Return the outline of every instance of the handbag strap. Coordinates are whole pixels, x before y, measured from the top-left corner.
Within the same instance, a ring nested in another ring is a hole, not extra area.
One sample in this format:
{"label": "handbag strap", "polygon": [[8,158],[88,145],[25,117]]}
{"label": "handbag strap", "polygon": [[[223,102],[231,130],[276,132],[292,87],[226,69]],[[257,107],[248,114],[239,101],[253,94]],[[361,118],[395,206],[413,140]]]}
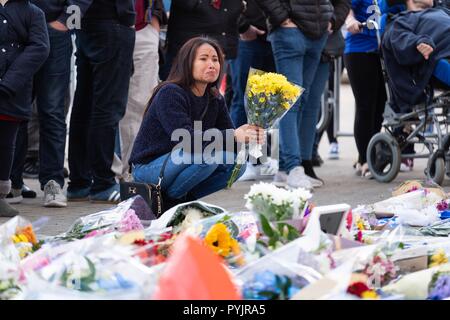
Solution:
{"label": "handbag strap", "polygon": [[[159,188],[161,188],[161,184],[164,177],[165,168],[166,168],[168,161],[171,155],[171,152],[170,152],[165,159],[160,171],[158,183],[156,187]],[[200,117],[200,121],[202,121],[208,110],[210,99],[209,94],[207,98],[207,103]]]}

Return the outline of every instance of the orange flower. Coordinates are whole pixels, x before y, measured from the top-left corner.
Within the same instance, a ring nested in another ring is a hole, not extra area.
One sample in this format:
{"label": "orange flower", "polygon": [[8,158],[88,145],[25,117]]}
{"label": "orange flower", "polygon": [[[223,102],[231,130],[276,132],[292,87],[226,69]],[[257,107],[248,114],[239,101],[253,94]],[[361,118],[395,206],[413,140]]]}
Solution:
{"label": "orange flower", "polygon": [[26,226],[18,229],[16,233],[18,235],[22,234],[23,235],[28,239],[28,241],[34,245],[36,245],[38,242],[36,236],[34,232],[31,224],[30,224]]}

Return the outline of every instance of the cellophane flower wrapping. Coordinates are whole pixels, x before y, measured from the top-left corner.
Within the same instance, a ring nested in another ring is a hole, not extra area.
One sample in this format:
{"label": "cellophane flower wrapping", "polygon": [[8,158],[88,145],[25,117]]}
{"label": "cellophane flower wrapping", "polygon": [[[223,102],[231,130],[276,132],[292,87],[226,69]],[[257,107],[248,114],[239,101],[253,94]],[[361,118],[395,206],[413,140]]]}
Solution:
{"label": "cellophane flower wrapping", "polygon": [[49,239],[48,242],[57,242],[72,241],[90,237],[100,236],[112,232],[127,232],[135,230],[140,230],[144,229],[144,223],[146,223],[150,220],[142,220],[139,216],[152,219],[154,219],[154,216],[147,216],[146,213],[148,208],[141,203],[141,196],[136,196],[120,203],[116,206],[109,209],[78,218],[67,232]]}
{"label": "cellophane flower wrapping", "polygon": [[23,299],[119,299],[149,299],[153,288],[150,284],[152,271],[140,263],[139,259],[132,257],[130,248],[125,246],[119,246],[109,240],[104,241],[100,238],[88,238],[81,240],[67,243],[51,248],[46,248],[36,254],[35,261],[28,261],[28,266],[22,267],[26,277],[26,284],[23,291]]}
{"label": "cellophane flower wrapping", "polygon": [[147,229],[154,233],[162,232],[167,228],[174,228],[174,232],[188,229],[191,224],[193,224],[199,220],[221,214],[226,211],[224,208],[201,201],[193,201],[180,204],[168,210],[156,220],[152,221],[150,225]]}
{"label": "cellophane flower wrapping", "polygon": [[0,250],[8,260],[17,262],[17,261],[26,257],[39,249],[40,244],[34,231],[32,223],[23,217],[17,216],[0,225]]}
{"label": "cellophane flower wrapping", "polygon": [[9,260],[7,256],[5,256],[0,250],[0,300],[6,300],[13,299],[19,294],[21,290],[20,281],[20,276],[19,265]]}
{"label": "cellophane flower wrapping", "polygon": [[204,244],[218,255],[222,257],[229,267],[234,268],[239,268],[253,260],[257,259],[261,254],[257,245],[257,240],[259,235],[258,222],[256,215],[251,212],[241,212],[231,214],[227,212],[200,220],[187,229],[186,233],[201,238]]}

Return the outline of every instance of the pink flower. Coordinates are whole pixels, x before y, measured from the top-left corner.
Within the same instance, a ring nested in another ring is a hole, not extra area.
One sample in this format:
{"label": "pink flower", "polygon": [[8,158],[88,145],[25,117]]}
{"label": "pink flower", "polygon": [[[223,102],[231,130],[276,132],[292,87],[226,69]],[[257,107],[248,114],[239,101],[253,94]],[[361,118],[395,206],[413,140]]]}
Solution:
{"label": "pink flower", "polygon": [[104,229],[102,230],[96,230],[92,231],[85,236],[84,239],[94,237],[103,235],[109,232],[108,230]]}
{"label": "pink flower", "polygon": [[123,232],[127,232],[135,230],[140,230],[144,229],[144,228],[140,220],[135,213],[134,209],[129,209],[124,215],[118,226],[118,231]]}

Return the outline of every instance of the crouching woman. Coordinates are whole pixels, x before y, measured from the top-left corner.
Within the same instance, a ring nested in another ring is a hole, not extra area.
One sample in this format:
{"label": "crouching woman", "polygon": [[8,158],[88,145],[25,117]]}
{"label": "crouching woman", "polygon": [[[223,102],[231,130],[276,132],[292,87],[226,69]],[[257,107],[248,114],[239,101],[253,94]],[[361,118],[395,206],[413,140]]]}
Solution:
{"label": "crouching woman", "polygon": [[47,28],[44,13],[27,0],[0,0],[0,217],[11,217],[17,215],[18,211],[10,206],[4,199],[10,191],[11,185],[9,178],[13,160],[16,136],[21,122],[29,119],[31,115],[32,95],[32,78],[49,55],[49,42]]}
{"label": "crouching woman", "polygon": [[[224,68],[224,60],[221,48],[215,41],[201,36],[190,40],[180,49],[167,80],[156,88],[150,101],[134,144],[130,160],[134,181],[157,184],[161,169],[165,163],[161,187],[166,200],[177,200],[181,202],[198,199],[225,188],[233,170],[238,146],[253,141],[257,143],[264,143],[264,129],[246,124],[234,130],[234,128],[224,101],[218,90],[219,80]],[[211,143],[223,146],[210,152]],[[238,176],[242,175],[245,169],[243,164]],[[222,141],[215,141],[219,136]]]}

